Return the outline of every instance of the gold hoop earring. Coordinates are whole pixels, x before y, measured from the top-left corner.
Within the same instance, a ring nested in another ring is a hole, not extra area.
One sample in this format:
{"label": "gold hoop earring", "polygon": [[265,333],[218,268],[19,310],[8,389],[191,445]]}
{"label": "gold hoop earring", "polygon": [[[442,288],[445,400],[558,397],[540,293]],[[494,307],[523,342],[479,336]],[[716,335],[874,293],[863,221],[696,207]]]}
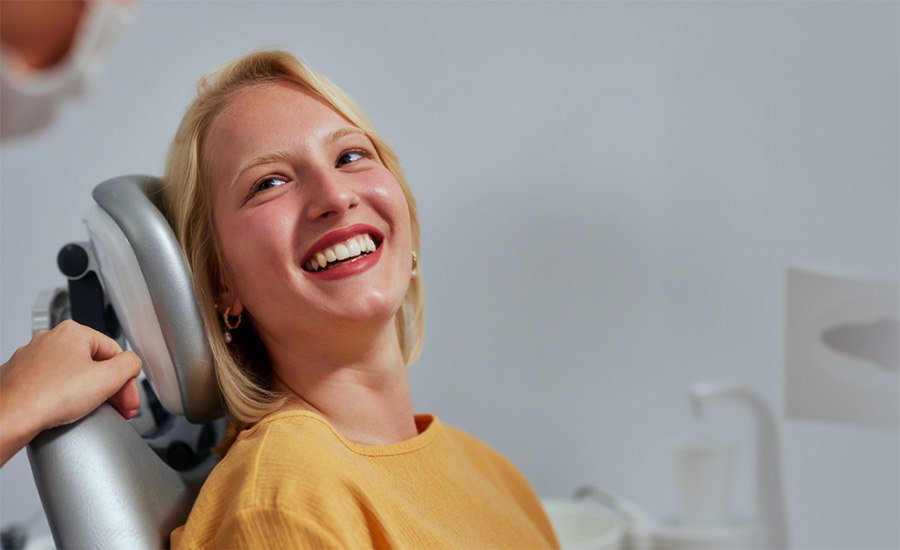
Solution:
{"label": "gold hoop earring", "polygon": [[[230,330],[235,330],[240,326],[242,319],[242,313],[235,316],[230,316],[231,306],[228,306],[223,314],[223,320],[226,327],[223,336],[226,343],[229,344],[233,341],[233,336]],[[231,319],[237,319],[234,321]]]}
{"label": "gold hoop earring", "polygon": [[416,277],[417,275],[418,257],[417,252],[413,250],[414,251],[411,251],[412,260],[412,264],[411,277]]}

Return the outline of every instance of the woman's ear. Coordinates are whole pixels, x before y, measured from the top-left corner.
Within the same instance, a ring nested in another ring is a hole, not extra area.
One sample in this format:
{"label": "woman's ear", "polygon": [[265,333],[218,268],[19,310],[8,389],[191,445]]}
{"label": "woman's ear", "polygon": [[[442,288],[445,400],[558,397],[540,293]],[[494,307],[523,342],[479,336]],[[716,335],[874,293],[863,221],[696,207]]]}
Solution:
{"label": "woman's ear", "polygon": [[228,310],[229,315],[234,316],[240,315],[243,311],[243,306],[239,299],[236,298],[233,291],[228,286],[222,285],[216,297],[216,309],[219,314],[224,314]]}

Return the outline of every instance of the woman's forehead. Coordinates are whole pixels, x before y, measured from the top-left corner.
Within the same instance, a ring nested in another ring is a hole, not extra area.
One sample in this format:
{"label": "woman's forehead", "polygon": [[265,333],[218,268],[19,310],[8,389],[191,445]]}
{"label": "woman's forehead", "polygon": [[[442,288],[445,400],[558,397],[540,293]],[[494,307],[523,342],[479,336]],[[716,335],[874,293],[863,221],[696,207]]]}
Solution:
{"label": "woman's forehead", "polygon": [[225,125],[236,120],[243,122],[249,119],[258,118],[261,113],[261,109],[272,109],[283,110],[292,104],[300,103],[310,106],[318,106],[333,112],[332,107],[300,85],[289,81],[279,80],[267,82],[254,83],[233,92],[226,98],[222,108],[210,119],[209,128],[220,128]]}
{"label": "woman's forehead", "polygon": [[206,130],[201,146],[201,155],[206,162],[226,150],[231,154],[238,152],[251,155],[265,154],[272,147],[283,147],[294,141],[306,139],[320,139],[342,127],[355,127],[323,100],[297,84],[285,81],[258,84],[235,92],[222,109],[214,116]]}

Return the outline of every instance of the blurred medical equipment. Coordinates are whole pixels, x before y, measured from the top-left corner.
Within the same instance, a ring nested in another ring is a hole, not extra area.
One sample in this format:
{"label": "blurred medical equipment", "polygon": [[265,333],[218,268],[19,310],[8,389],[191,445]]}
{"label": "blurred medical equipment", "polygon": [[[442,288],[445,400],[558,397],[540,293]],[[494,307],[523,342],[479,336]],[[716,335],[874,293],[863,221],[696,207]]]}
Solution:
{"label": "blurred medical equipment", "polygon": [[[753,414],[757,433],[756,471],[757,499],[755,518],[737,518],[731,512],[731,496],[733,447],[726,442],[715,440],[681,442],[675,449],[675,468],[678,493],[678,513],[674,518],[658,521],[633,502],[594,486],[586,485],[575,491],[574,500],[545,499],[545,509],[554,525],[563,548],[621,548],[637,550],[677,549],[692,550],[719,550],[752,548],[783,549],[788,546],[775,418],[765,400],[751,389],[727,382],[707,381],[693,384],[689,389],[690,402],[696,416],[700,417],[712,403],[733,401],[747,406]],[[605,511],[597,508],[598,504],[605,506]]]}
{"label": "blurred medical equipment", "polygon": [[629,547],[626,538],[628,534],[628,525],[615,510],[596,502],[544,497],[541,501],[545,511],[550,519],[563,550],[578,549],[615,550]]}
{"label": "blurred medical equipment", "polygon": [[787,274],[786,410],[788,415],[801,419],[836,422],[848,422],[894,430],[900,429],[900,323],[900,286],[896,279],[839,275],[819,269],[791,268]]}
{"label": "blurred medical equipment", "polygon": [[129,423],[106,404],[78,422],[41,433],[27,446],[35,480],[56,546],[66,548],[166,548],[170,531],[185,521],[199,487],[215,462],[208,448],[222,436],[222,412],[213,367],[191,281],[178,243],[161,211],[159,179],[143,176],[125,176],[100,183],[92,193],[97,205],[84,216],[91,242],[67,244],[57,258],[61,270],[68,278],[68,288],[42,293],[35,309],[35,329],[45,328],[69,317],[124,341],[141,357],[147,380],[141,380],[142,400],[140,415]]}

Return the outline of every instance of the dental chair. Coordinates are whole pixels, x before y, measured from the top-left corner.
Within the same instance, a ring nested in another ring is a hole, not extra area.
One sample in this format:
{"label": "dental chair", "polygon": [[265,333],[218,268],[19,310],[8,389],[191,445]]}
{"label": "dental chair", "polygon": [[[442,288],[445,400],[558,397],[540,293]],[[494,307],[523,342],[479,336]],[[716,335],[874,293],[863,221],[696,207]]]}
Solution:
{"label": "dental chair", "polygon": [[[171,530],[185,521],[201,484],[216,461],[207,449],[221,437],[223,411],[192,282],[177,241],[163,213],[160,179],[144,176],[125,176],[103,182],[92,191],[97,204],[85,216],[90,242],[69,244],[61,250],[57,262],[68,279],[68,288],[43,293],[35,307],[34,329],[51,327],[69,317],[117,338],[140,356],[148,383],[142,380],[142,406],[138,418],[128,422],[106,404],[76,423],[42,432],[27,446],[30,464],[55,543],[59,548],[167,548]],[[159,445],[160,426],[202,426],[196,445],[181,441]]]}

